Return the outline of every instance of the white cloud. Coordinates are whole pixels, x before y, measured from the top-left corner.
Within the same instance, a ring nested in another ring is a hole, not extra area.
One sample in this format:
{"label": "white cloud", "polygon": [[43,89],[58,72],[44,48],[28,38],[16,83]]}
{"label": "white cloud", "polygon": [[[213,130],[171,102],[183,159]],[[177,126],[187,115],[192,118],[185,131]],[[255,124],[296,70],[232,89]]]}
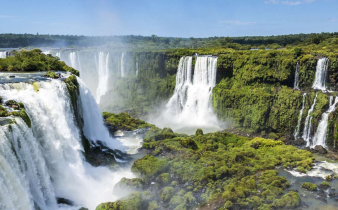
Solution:
{"label": "white cloud", "polygon": [[333,22],[338,22],[338,18],[334,18],[329,21]]}
{"label": "white cloud", "polygon": [[234,25],[252,25],[257,23],[255,22],[244,22],[237,20],[225,20],[223,21],[218,22],[220,23]]}
{"label": "white cloud", "polygon": [[265,3],[268,4],[280,4],[292,6],[296,6],[302,4],[307,4],[312,3],[316,0],[281,0],[283,1],[279,0],[266,0]]}

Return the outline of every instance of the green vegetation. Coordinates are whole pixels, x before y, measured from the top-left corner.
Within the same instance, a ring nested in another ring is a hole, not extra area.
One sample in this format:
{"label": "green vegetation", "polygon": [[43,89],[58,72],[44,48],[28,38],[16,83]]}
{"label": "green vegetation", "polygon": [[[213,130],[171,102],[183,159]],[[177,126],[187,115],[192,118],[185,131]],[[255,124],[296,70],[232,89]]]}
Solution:
{"label": "green vegetation", "polygon": [[115,114],[113,113],[103,112],[103,117],[105,121],[105,123],[109,128],[109,130],[113,133],[117,131],[117,130],[121,130],[130,131],[143,128],[151,127],[154,126],[144,121],[138,119],[132,118],[131,117],[129,114],[125,113]]}
{"label": "green vegetation", "polygon": [[[4,107],[1,104],[0,107],[0,117],[14,116],[21,117],[25,123],[26,123],[28,127],[31,127],[31,121],[25,110],[24,104],[23,103],[19,103],[13,100],[9,100],[5,102],[5,105],[14,109],[14,111],[10,112]],[[0,96],[0,103],[2,103],[2,99]]]}
{"label": "green vegetation", "polygon": [[122,206],[132,203],[139,208],[142,202],[143,209],[160,209],[164,206],[171,209],[189,209],[199,206],[203,208],[210,206],[222,206],[226,209],[239,208],[271,209],[296,207],[300,205],[300,198],[298,193],[291,191],[285,195],[284,191],[289,185],[285,177],[280,177],[274,169],[278,165],[288,169],[300,167],[310,171],[314,157],[310,152],[285,145],[281,141],[259,138],[252,139],[223,132],[203,134],[198,130],[195,135],[189,136],[175,133],[169,128],[160,129],[153,126],[145,136],[143,147],[151,150],[150,154],[135,162],[132,167],[132,172],[143,179],[145,190],[155,183],[158,190],[150,193],[153,203],[146,199],[138,192],[117,202],[101,204],[97,209],[102,210],[123,209]]}
{"label": "green vegetation", "polygon": [[309,182],[306,182],[301,185],[301,186],[306,189],[312,191],[317,191],[317,185]]}
{"label": "green vegetation", "polygon": [[59,74],[58,76],[55,72],[49,71],[43,76],[48,77],[54,79],[55,79],[59,78]]}
{"label": "green vegetation", "polygon": [[[79,76],[79,72],[73,68],[68,66],[58,58],[51,55],[44,55],[40,49],[35,49],[30,51],[23,50],[10,52],[14,55],[8,57],[4,59],[0,59],[0,71],[49,71],[53,70],[62,71],[68,71],[78,76]],[[52,75],[50,73],[46,75]]]}
{"label": "green vegetation", "polygon": [[159,37],[155,35],[149,36],[136,36],[132,35],[128,36],[95,36],[97,37],[89,36],[59,35],[20,34],[0,34],[0,48],[15,47],[26,47],[31,46],[46,47],[57,46],[60,42],[65,46],[81,47],[98,46],[106,45],[111,48],[123,48],[160,49],[185,48],[208,48],[215,47],[232,48],[238,50],[246,50],[252,48],[256,48],[263,49],[267,48],[272,49],[276,49],[293,46],[304,46],[308,45],[313,46],[326,46],[338,44],[338,33],[322,33],[281,35],[277,36],[256,36],[234,37],[220,37],[198,38],[191,37],[187,38]]}

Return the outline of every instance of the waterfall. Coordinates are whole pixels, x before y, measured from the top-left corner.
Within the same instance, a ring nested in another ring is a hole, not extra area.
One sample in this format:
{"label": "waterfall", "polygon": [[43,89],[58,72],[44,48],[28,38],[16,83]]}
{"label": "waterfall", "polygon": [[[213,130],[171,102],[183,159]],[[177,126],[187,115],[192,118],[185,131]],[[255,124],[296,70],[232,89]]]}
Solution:
{"label": "waterfall", "polygon": [[312,118],[311,114],[313,111],[315,106],[318,93],[317,92],[313,103],[311,107],[308,111],[308,113],[305,121],[303,133],[302,138],[307,142],[307,146],[310,146],[310,136],[312,128]]}
{"label": "waterfall", "polygon": [[56,54],[56,56],[60,58],[61,60],[61,51],[58,51]]}
{"label": "waterfall", "polygon": [[176,76],[176,81],[175,92],[173,96],[170,99],[166,106],[172,112],[176,114],[181,113],[184,106],[186,102],[187,96],[186,98],[187,91],[189,87],[192,83],[192,56],[188,56],[186,57],[182,57],[180,60],[177,73]]}
{"label": "waterfall", "polygon": [[136,78],[138,75],[139,69],[138,60],[136,62]]}
{"label": "waterfall", "polygon": [[50,54],[50,50],[48,50],[46,51],[41,52],[46,55]]}
{"label": "waterfall", "polygon": [[6,58],[7,56],[7,52],[5,51],[0,51],[0,58]]}
{"label": "waterfall", "polygon": [[296,70],[295,74],[294,89],[299,90],[300,89],[299,86],[299,63],[297,62]]}
{"label": "waterfall", "polygon": [[303,96],[302,107],[299,114],[297,126],[294,134],[295,139],[297,139],[298,138],[300,133],[299,134],[301,124],[301,120],[302,118],[303,112],[305,105],[305,103],[306,93],[303,93]]}
{"label": "waterfall", "polygon": [[206,127],[210,128],[213,127],[218,129],[218,122],[217,118],[214,114],[211,105],[212,90],[216,83],[217,57],[211,56],[197,56],[194,71],[192,71],[192,56],[181,57],[176,77],[176,82],[175,93],[170,99],[166,106],[167,110],[163,114],[165,119],[161,121],[167,121],[167,123],[172,123],[171,127],[179,129],[183,127]]}
{"label": "waterfall", "polygon": [[[56,202],[56,197],[66,198],[74,202],[76,206],[71,209],[78,209],[83,206],[92,209],[102,202],[118,199],[112,195],[113,187],[123,176],[132,177],[131,171],[123,171],[113,172],[104,167],[93,167],[83,161],[82,153],[83,149],[81,143],[80,132],[76,124],[67,87],[61,80],[39,82],[39,92],[35,91],[32,85],[27,83],[0,84],[0,95],[5,100],[15,100],[24,104],[32,125],[30,129],[21,118],[15,118],[16,124],[0,126],[0,209],[14,209],[23,210],[38,209],[45,210],[64,209],[66,206],[59,206]],[[83,108],[84,112],[98,111],[95,101],[90,102],[88,96],[81,95],[81,101],[91,109]],[[85,126],[95,126],[88,129],[96,130],[99,125],[95,125],[97,116],[91,113],[86,113],[88,117],[84,116]],[[87,91],[82,83],[80,91]],[[96,137],[98,133],[90,135]]]}
{"label": "waterfall", "polygon": [[73,67],[75,69],[80,71],[81,67],[79,59],[78,54],[77,52],[72,52],[69,54],[70,66]]}
{"label": "waterfall", "polygon": [[322,114],[320,122],[319,122],[315,136],[314,135],[312,146],[320,145],[325,147],[326,145],[326,137],[328,125],[328,119],[331,112],[335,111],[337,103],[338,103],[338,97],[335,97],[334,103],[333,100],[333,96],[330,96],[330,105],[328,110]]}
{"label": "waterfall", "polygon": [[96,100],[99,105],[101,96],[105,95],[108,90],[108,86],[109,70],[109,53],[99,52],[99,57],[97,67],[98,65],[98,70],[97,68],[98,74],[98,84],[96,96]]}
{"label": "waterfall", "polygon": [[317,89],[319,90],[326,91],[326,81],[328,69],[328,65],[329,59],[327,58],[320,58],[317,63],[316,71],[315,75],[315,79],[313,85],[313,89]]}
{"label": "waterfall", "polygon": [[125,66],[124,60],[125,52],[123,52],[121,56],[121,65],[120,63],[121,67],[121,77],[124,77],[125,75],[125,69],[124,64]]}
{"label": "waterfall", "polygon": [[98,140],[107,144],[110,148],[117,149],[122,149],[118,141],[117,141],[111,137],[107,128],[104,123],[101,113],[95,100],[91,93],[84,83],[80,78],[77,78],[80,86],[80,98],[81,104],[83,111],[84,126],[83,131],[84,129],[84,135],[89,139],[93,141],[97,141]]}

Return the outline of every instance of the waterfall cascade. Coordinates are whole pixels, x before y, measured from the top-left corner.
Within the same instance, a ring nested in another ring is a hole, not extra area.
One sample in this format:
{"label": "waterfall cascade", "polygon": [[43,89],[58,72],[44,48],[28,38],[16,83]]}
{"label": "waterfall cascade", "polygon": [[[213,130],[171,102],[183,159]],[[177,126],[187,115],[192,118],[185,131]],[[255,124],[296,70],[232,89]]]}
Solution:
{"label": "waterfall cascade", "polygon": [[338,97],[335,97],[335,99],[333,102],[333,96],[330,96],[330,105],[328,110],[322,114],[321,119],[318,125],[317,130],[313,139],[311,147],[312,146],[320,145],[326,147],[326,137],[328,125],[328,119],[331,112],[335,111],[337,103],[338,103]]}
{"label": "waterfall cascade", "polygon": [[135,71],[137,76],[139,72],[138,69],[138,62],[134,63],[129,63],[130,60],[133,61],[131,56],[124,52],[118,53],[120,52],[90,51],[80,51],[72,52],[65,50],[61,50],[53,53],[57,56],[68,65],[74,68],[80,72],[80,77],[85,83],[92,93],[98,104],[102,105],[102,102],[104,105],[104,95],[107,94],[109,89],[115,84],[114,82],[120,77],[126,77],[130,72]]}
{"label": "waterfall cascade", "polygon": [[318,93],[317,92],[313,103],[311,107],[308,111],[308,113],[305,121],[303,133],[302,138],[307,142],[307,146],[310,146],[310,136],[312,128],[312,118],[311,114],[313,111],[315,106]]}
{"label": "waterfall cascade", "polygon": [[[0,94],[4,100],[15,100],[24,104],[27,113],[31,120],[31,129],[27,126],[21,118],[15,118],[16,124],[0,126],[0,180],[1,184],[0,193],[0,209],[13,209],[24,210],[37,209],[45,210],[65,208],[78,209],[83,206],[93,210],[99,203],[117,199],[112,196],[113,187],[123,176],[132,177],[131,172],[125,171],[113,172],[104,167],[93,167],[83,161],[80,131],[77,127],[67,87],[61,80],[53,80],[52,81],[38,82],[39,91],[35,90],[31,84],[25,83],[0,84]],[[81,101],[83,106],[84,119],[86,128],[90,131],[84,133],[94,139],[102,138],[98,134],[92,131],[106,133],[105,129],[97,128],[103,124],[102,120],[93,111],[97,111],[101,115],[94,100],[80,81]],[[57,204],[56,197],[66,198],[74,202],[75,207],[68,207]]]}
{"label": "waterfall cascade", "polygon": [[178,114],[182,112],[183,108],[185,105],[187,98],[186,94],[187,94],[188,87],[192,85],[192,56],[181,57],[179,64],[178,70],[176,76],[176,81],[175,92],[173,96],[172,96],[167,104],[167,106],[170,110],[172,112],[176,114]]}
{"label": "waterfall cascade", "polygon": [[313,89],[317,89],[319,90],[326,91],[326,81],[328,69],[328,65],[329,59],[327,58],[320,58],[317,63],[316,71],[315,75],[315,79],[313,85]]}
{"label": "waterfall cascade", "polygon": [[303,93],[302,107],[299,114],[297,126],[294,134],[295,139],[297,139],[299,137],[300,131],[301,121],[303,113],[303,111],[305,107],[305,103],[306,93]]}
{"label": "waterfall cascade", "polygon": [[299,86],[299,63],[297,62],[296,70],[295,74],[294,89],[299,90],[300,89]]}
{"label": "waterfall cascade", "polygon": [[80,96],[81,106],[83,110],[84,128],[84,135],[89,139],[95,141],[99,140],[100,141],[106,143],[108,147],[115,149],[122,149],[118,141],[117,141],[111,137],[107,128],[105,127],[101,113],[96,103],[94,98],[89,90],[85,85],[83,81],[79,78],[77,78],[80,86]]}
{"label": "waterfall cascade", "polygon": [[176,77],[176,83],[175,92],[169,101],[166,106],[167,109],[164,114],[164,118],[170,119],[174,124],[169,127],[177,128],[177,126],[196,127],[196,126],[203,127],[218,127],[218,122],[217,118],[214,114],[211,105],[212,90],[216,83],[217,57],[211,56],[197,56],[194,71],[192,69],[192,56],[187,56],[180,59],[178,70]]}
{"label": "waterfall cascade", "polygon": [[0,51],[0,58],[6,58],[7,56],[7,52],[5,51]]}
{"label": "waterfall cascade", "polygon": [[78,54],[77,52],[71,52],[69,55],[70,64],[71,64],[70,66],[79,71],[80,71],[81,67],[81,65]]}
{"label": "waterfall cascade", "polygon": [[98,70],[97,68],[98,76],[98,80],[99,78],[98,85],[96,95],[96,100],[99,105],[100,101],[100,98],[108,91],[108,87],[109,69],[109,53],[99,52],[98,61],[97,62]]}

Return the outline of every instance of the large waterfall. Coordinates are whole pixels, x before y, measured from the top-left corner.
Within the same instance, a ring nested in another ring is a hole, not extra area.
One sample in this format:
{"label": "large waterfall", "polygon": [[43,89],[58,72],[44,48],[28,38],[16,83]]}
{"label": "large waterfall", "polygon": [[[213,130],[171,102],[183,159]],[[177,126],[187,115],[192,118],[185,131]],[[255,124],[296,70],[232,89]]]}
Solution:
{"label": "large waterfall", "polygon": [[[45,210],[65,208],[67,207],[57,203],[55,198],[59,197],[68,199],[74,202],[76,209],[83,206],[93,210],[100,203],[116,199],[112,194],[113,187],[123,176],[132,177],[131,171],[123,171],[113,172],[104,167],[94,168],[87,163],[83,161],[82,153],[83,149],[81,144],[80,131],[77,126],[70,101],[70,97],[66,85],[60,80],[39,82],[33,86],[27,83],[0,84],[0,95],[5,100],[15,100],[24,104],[31,121],[30,129],[21,118],[14,118],[15,124],[0,126],[0,184],[0,209],[16,209],[21,210],[38,209]],[[103,124],[101,115],[94,100],[80,81],[81,103],[88,106],[83,108],[85,129],[85,135],[96,140],[102,140],[113,145],[112,139],[106,136],[107,130],[102,129]]]}
{"label": "large waterfall", "polygon": [[99,54],[97,62],[98,70],[97,68],[98,76],[98,80],[99,78],[98,84],[96,96],[96,100],[99,105],[100,101],[100,98],[108,91],[108,87],[109,69],[109,53],[99,52]]}
{"label": "large waterfall", "polygon": [[81,106],[83,110],[84,128],[83,128],[85,136],[89,139],[96,141],[98,140],[107,144],[110,148],[117,149],[122,149],[119,142],[112,138],[111,138],[108,130],[106,126],[104,125],[100,110],[99,109],[96,103],[94,98],[89,90],[85,85],[83,81],[79,78],[78,77],[78,81],[80,86],[80,96]]}
{"label": "large waterfall", "polygon": [[338,103],[338,97],[335,97],[335,99],[333,102],[333,96],[330,96],[330,105],[328,110],[322,114],[320,122],[319,122],[317,130],[312,142],[312,144],[311,146],[321,145],[322,146],[326,146],[326,137],[328,125],[328,119],[331,112],[335,111],[337,103]]}
{"label": "large waterfall", "polygon": [[129,53],[123,52],[110,52],[90,50],[86,51],[87,50],[75,51],[61,50],[53,53],[57,56],[68,65],[74,68],[80,72],[80,77],[85,83],[92,93],[95,99],[100,106],[101,107],[105,105],[105,99],[110,98],[107,96],[105,97],[109,90],[111,90],[117,80],[121,77],[125,77],[131,75],[135,76],[138,72],[138,64],[133,63],[134,61],[132,57]]}
{"label": "large waterfall", "polygon": [[297,62],[296,70],[295,75],[294,85],[294,89],[299,90],[300,89],[299,86],[299,63]]}
{"label": "large waterfall", "polygon": [[301,121],[303,113],[303,111],[305,107],[305,103],[306,93],[303,93],[302,107],[299,114],[297,126],[294,134],[295,139],[297,139],[299,137],[300,131]]}
{"label": "large waterfall", "polygon": [[79,60],[78,53],[76,52],[72,52],[69,54],[70,66],[73,67],[75,69],[80,71],[81,69],[81,65]]}
{"label": "large waterfall", "polygon": [[317,63],[316,71],[315,75],[315,79],[313,85],[313,89],[316,89],[324,91],[326,90],[326,81],[328,69],[328,65],[329,59],[327,58],[320,58]]}
{"label": "large waterfall", "polygon": [[7,54],[7,52],[5,51],[0,51],[0,58],[6,58]]}
{"label": "large waterfall", "polygon": [[316,93],[316,95],[314,99],[314,101],[311,107],[308,111],[308,113],[305,121],[303,133],[302,138],[307,142],[307,146],[310,146],[310,141],[312,126],[312,117],[311,115],[313,111],[315,106],[318,93]]}
{"label": "large waterfall", "polygon": [[176,82],[175,93],[170,99],[166,106],[167,110],[163,114],[163,119],[157,121],[159,121],[168,123],[174,129],[178,130],[191,127],[192,128],[200,127],[203,128],[214,128],[219,129],[218,121],[213,111],[211,104],[212,90],[216,83],[217,57],[211,56],[197,56],[194,71],[192,69],[192,56],[187,56],[180,59],[179,65],[176,77]]}

